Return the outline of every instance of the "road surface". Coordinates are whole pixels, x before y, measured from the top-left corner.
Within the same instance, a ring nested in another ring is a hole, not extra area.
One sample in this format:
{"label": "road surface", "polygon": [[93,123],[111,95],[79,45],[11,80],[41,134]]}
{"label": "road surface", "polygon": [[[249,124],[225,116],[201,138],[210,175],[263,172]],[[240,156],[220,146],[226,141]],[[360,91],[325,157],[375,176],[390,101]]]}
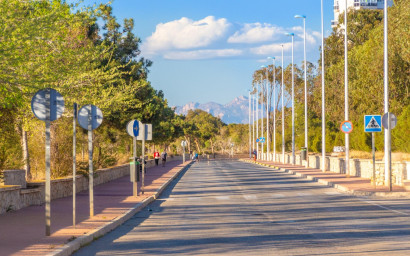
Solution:
{"label": "road surface", "polygon": [[351,196],[311,181],[269,168],[237,161],[202,161],[196,163],[169,187],[160,198],[115,230],[78,251],[73,255],[237,255],[410,255],[410,199],[398,199],[362,198]]}

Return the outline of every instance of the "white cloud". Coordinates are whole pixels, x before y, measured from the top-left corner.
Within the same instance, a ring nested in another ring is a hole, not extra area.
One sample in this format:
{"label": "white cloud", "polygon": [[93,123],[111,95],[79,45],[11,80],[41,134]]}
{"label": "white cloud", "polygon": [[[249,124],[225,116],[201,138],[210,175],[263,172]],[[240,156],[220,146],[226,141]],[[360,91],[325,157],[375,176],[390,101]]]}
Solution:
{"label": "white cloud", "polygon": [[206,50],[184,51],[172,51],[164,54],[164,59],[183,60],[205,59],[208,59],[224,57],[231,57],[238,56],[242,55],[243,51],[235,49],[219,49],[215,50],[209,49],[210,50]]}
{"label": "white cloud", "polygon": [[284,51],[290,51],[291,49],[291,42],[287,42],[287,43],[280,44],[282,43],[264,45],[256,47],[250,49],[250,52],[257,55],[277,55],[281,54],[282,48],[282,44],[283,46]]}
{"label": "white cloud", "polygon": [[241,30],[236,32],[230,37],[228,39],[228,43],[247,43],[249,44],[254,43],[258,43],[262,42],[271,41],[278,39],[278,35],[281,35],[285,33],[285,29],[269,24],[253,23],[251,24],[245,24]]}
{"label": "white cloud", "polygon": [[[268,56],[280,56],[283,43],[285,52],[291,51],[291,39],[286,36],[286,32],[291,32],[295,33],[295,54],[303,49],[303,26],[296,26],[287,28],[267,23],[249,23],[233,25],[225,18],[216,18],[212,16],[208,16],[203,19],[195,21],[185,17],[180,19],[158,24],[152,35],[145,39],[141,47],[142,54],[149,59],[158,56],[166,59],[179,60],[209,59],[226,58],[233,57],[258,58]],[[321,38],[321,34],[316,31],[307,30],[306,37],[307,47],[308,51],[318,49]]]}
{"label": "white cloud", "polygon": [[178,20],[158,24],[154,33],[143,43],[141,48],[144,54],[153,55],[169,50],[178,49],[190,49],[209,46],[212,43],[225,36],[229,29],[230,25],[226,19],[217,19],[211,15],[201,20],[194,21],[185,17]]}

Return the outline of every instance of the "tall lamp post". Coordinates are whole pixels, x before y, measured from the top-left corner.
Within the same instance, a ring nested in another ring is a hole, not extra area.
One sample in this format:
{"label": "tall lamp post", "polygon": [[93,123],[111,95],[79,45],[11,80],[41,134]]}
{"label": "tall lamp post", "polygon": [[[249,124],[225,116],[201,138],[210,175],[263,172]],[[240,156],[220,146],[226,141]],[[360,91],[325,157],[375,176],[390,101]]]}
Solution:
{"label": "tall lamp post", "polygon": [[253,128],[252,139],[252,151],[256,150],[255,149],[255,107],[256,109],[255,104],[255,98],[254,93],[255,95],[255,89],[253,85],[252,88],[252,119]]}
{"label": "tall lamp post", "polygon": [[271,59],[273,63],[272,62],[273,76],[272,86],[273,94],[273,103],[274,101],[273,108],[273,153],[273,161],[276,161],[276,103],[276,74],[275,61],[275,57],[268,57],[268,59]]}
{"label": "tall lamp post", "polygon": [[[264,105],[263,106],[264,100],[264,92],[263,79],[263,75],[261,75],[260,85],[261,87],[261,101],[260,99],[261,105],[261,137],[264,137],[264,119],[263,115]],[[261,160],[264,160],[264,145],[261,141]]]}
{"label": "tall lamp post", "polygon": [[251,137],[251,93],[249,89],[248,94],[249,108],[248,106],[249,114],[249,120],[248,118],[249,122],[249,128],[248,126],[249,134],[249,159],[251,159],[251,150],[252,152],[251,145],[252,142]]}
{"label": "tall lamp post", "polygon": [[269,93],[268,78],[269,80],[268,71],[268,67],[266,66],[261,66],[261,68],[265,69],[266,81],[266,119],[267,119],[266,124],[266,138],[267,152],[267,156],[265,160],[270,160],[270,149],[269,130]]}
{"label": "tall lamp post", "polygon": [[291,91],[292,103],[292,163],[294,166],[296,162],[295,159],[295,124],[294,105],[294,33],[288,33],[285,35],[290,36],[291,36],[292,40],[292,87]]}
{"label": "tall lamp post", "polygon": [[[346,7],[344,15],[345,29],[345,36],[344,40],[345,46],[344,44],[345,56],[345,121],[349,120],[349,113],[348,86],[348,57],[347,36],[347,11],[348,13],[347,4],[347,0],[345,0],[345,7]],[[345,133],[345,158],[346,174],[350,176],[349,146],[349,133]]]}
{"label": "tall lamp post", "polygon": [[[308,133],[307,104],[307,71],[306,52],[306,16],[304,15],[295,15],[295,18],[299,18],[303,19],[304,35],[304,89],[305,93],[304,98],[305,104],[304,108],[305,114],[305,142],[306,156],[308,156]],[[310,166],[308,164],[308,157],[306,157],[306,166]]]}
{"label": "tall lamp post", "polygon": [[281,97],[282,115],[282,160],[284,164],[285,162],[285,123],[285,119],[284,110],[285,112],[284,105],[284,49],[283,44],[281,45],[282,49],[282,68],[281,73],[282,71],[281,82]]}
{"label": "tall lamp post", "polygon": [[[384,2],[384,112],[387,113],[389,112],[389,94],[388,73],[388,8],[388,4],[386,0]],[[384,143],[385,165],[385,176],[388,179],[385,179],[389,185],[389,190],[392,191],[392,183],[391,160],[391,123],[390,114],[386,114],[388,115],[388,126],[385,130],[384,137]]]}
{"label": "tall lamp post", "polygon": [[321,41],[322,47],[321,45],[322,57],[322,68],[322,99],[322,171],[325,172],[326,170],[326,139],[325,135],[326,131],[325,112],[325,67],[324,42],[324,23],[323,18],[324,14],[323,9],[323,0],[321,0]]}
{"label": "tall lamp post", "polygon": [[[259,138],[259,113],[258,115],[259,109],[259,86],[257,83],[256,88],[256,97],[255,101],[256,117],[256,138]],[[260,158],[259,149],[259,143],[260,142],[256,143],[257,156],[258,160]]]}

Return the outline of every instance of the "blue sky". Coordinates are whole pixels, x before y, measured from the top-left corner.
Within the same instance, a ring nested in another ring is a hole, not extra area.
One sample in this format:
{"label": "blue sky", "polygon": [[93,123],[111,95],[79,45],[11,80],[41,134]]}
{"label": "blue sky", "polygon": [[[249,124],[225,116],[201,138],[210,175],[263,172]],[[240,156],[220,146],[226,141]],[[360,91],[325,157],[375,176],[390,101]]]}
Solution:
{"label": "blue sky", "polygon": [[[153,61],[148,78],[156,90],[163,90],[170,106],[183,105],[191,101],[200,103],[213,102],[224,104],[241,95],[247,95],[251,85],[253,72],[262,65],[271,64],[266,57],[275,56],[277,65],[281,65],[281,44],[284,44],[285,54],[284,60],[285,66],[291,62],[290,38],[284,35],[287,31],[295,33],[295,61],[299,66],[303,60],[303,20],[293,18],[297,14],[306,14],[307,48],[307,60],[317,64],[321,33],[320,0],[174,0],[116,0],[112,2],[113,14],[122,23],[123,18],[133,18],[135,23],[134,33],[143,40],[141,46],[142,56]],[[329,34],[331,30],[330,22],[333,18],[333,0],[324,0],[325,35]],[[103,0],[86,0],[85,4],[108,2]]]}

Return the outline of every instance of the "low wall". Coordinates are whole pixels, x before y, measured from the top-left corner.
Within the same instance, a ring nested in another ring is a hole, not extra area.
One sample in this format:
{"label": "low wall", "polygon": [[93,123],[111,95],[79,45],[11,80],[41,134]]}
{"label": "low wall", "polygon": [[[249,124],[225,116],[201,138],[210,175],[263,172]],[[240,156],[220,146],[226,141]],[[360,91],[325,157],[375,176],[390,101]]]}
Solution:
{"label": "low wall", "polygon": [[[45,203],[45,181],[39,182],[27,182],[27,189],[22,189],[22,185],[6,185],[0,186],[0,214],[13,210],[17,210],[32,205],[40,205]],[[94,186],[95,186],[129,175],[130,171],[129,164],[109,168],[96,170],[94,176]],[[72,195],[73,181],[73,177],[68,177],[51,180],[51,200],[64,197]],[[76,178],[76,191],[77,193],[88,189],[88,177],[77,175]],[[182,161],[182,156],[175,156],[173,157],[168,157],[167,161],[176,161],[174,160]],[[147,160],[147,169],[155,165],[154,160]],[[15,173],[20,174],[20,171]]]}
{"label": "low wall", "polygon": [[[349,175],[372,179],[373,177],[373,167],[372,160],[368,159],[349,159],[350,171]],[[403,186],[405,180],[410,180],[410,162],[392,162],[392,184]],[[345,158],[335,157],[325,157],[326,171],[337,173],[346,174]],[[322,169],[322,155],[308,155],[308,161],[301,159],[300,154],[295,154],[295,162],[296,164],[318,169]],[[385,178],[384,161],[376,161],[375,163],[376,181],[377,185],[385,185]],[[292,163],[292,153],[285,153],[285,160],[282,154],[277,152],[276,160],[280,162],[288,164]],[[267,155],[263,154],[266,160]],[[273,159],[273,153],[272,155],[270,159]]]}

